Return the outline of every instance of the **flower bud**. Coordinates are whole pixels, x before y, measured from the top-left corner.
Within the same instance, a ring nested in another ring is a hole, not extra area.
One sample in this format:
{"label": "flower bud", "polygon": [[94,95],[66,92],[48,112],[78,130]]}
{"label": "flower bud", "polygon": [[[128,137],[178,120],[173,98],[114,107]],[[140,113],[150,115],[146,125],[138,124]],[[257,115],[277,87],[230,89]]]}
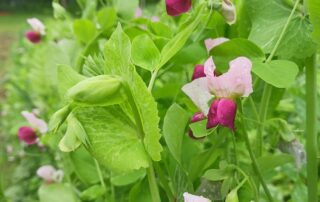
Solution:
{"label": "flower bud", "polygon": [[192,0],[166,0],[166,6],[167,14],[171,16],[177,16],[181,14],[189,11],[191,7],[192,2],[190,1]]}
{"label": "flower bud", "polygon": [[68,90],[67,95],[69,97],[76,103],[92,105],[108,105],[115,104],[119,103],[123,101],[125,96],[123,91],[123,87],[122,80],[118,77],[107,75],[98,76],[86,79],[80,82]]}
{"label": "flower bud", "polygon": [[215,127],[219,125],[230,128],[230,129],[234,131],[235,130],[234,125],[235,117],[237,109],[236,103],[234,100],[230,99],[222,98],[223,99],[218,99],[214,100],[210,107],[208,115],[207,129]]}
{"label": "flower bud", "polygon": [[204,66],[199,64],[198,64],[196,65],[195,65],[193,74],[192,79],[193,80],[203,77],[204,77],[206,76],[204,72]]}
{"label": "flower bud", "polygon": [[234,24],[236,21],[236,9],[233,3],[229,0],[223,0],[222,3],[221,12],[226,22],[230,25]]}
{"label": "flower bud", "polygon": [[63,107],[53,114],[49,122],[49,131],[54,131],[58,130],[61,125],[66,119],[71,111],[71,109],[70,105],[66,105],[68,106]]}
{"label": "flower bud", "polygon": [[35,144],[37,142],[38,138],[36,134],[36,133],[33,128],[25,126],[19,128],[18,135],[19,139],[29,145]]}
{"label": "flower bud", "polygon": [[225,202],[239,202],[238,196],[237,193],[237,189],[233,189],[227,196]]}
{"label": "flower bud", "polygon": [[[201,112],[198,112],[194,114],[191,119],[190,123],[194,123],[202,120],[205,119],[205,115]],[[193,138],[194,139],[200,139],[202,138],[198,138],[194,136],[192,131],[190,128],[188,132],[189,137]]]}
{"label": "flower bud", "polygon": [[35,31],[27,31],[25,35],[28,40],[33,43],[39,43],[41,39],[41,34]]}

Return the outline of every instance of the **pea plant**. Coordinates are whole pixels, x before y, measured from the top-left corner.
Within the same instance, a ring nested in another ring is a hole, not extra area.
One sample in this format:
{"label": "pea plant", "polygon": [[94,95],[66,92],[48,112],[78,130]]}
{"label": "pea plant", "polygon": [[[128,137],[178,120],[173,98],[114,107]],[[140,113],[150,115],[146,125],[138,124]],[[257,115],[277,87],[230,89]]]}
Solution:
{"label": "pea plant", "polygon": [[177,201],[194,202],[212,202],[216,201],[237,202],[261,201],[318,202],[318,151],[317,140],[319,119],[318,112],[317,64],[318,46],[320,42],[320,0],[173,0],[150,1],[126,0],[78,0],[79,12],[69,12],[56,1],[52,2],[54,18],[42,19],[29,17],[24,34],[12,50],[13,67],[9,71],[6,85],[7,95],[2,107],[1,125],[5,134],[5,152],[3,178],[7,179],[0,191],[3,201],[74,202],[78,201],[143,202]]}

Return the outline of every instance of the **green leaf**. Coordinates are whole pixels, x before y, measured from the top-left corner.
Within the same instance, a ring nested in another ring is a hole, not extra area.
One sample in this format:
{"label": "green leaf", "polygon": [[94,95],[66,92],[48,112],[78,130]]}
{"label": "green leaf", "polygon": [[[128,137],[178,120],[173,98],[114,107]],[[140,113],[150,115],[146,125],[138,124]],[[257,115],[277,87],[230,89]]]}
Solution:
{"label": "green leaf", "polygon": [[201,21],[202,13],[201,11],[204,9],[200,8],[193,21],[189,22],[189,25],[187,26],[178,33],[165,45],[161,51],[161,56],[160,63],[157,68],[159,69],[169,61],[185,44],[189,38]]}
{"label": "green leaf", "polygon": [[64,7],[59,4],[60,3],[52,2],[53,11],[54,15],[54,18],[59,19],[64,19],[69,16],[68,15],[68,14]]}
{"label": "green leaf", "polygon": [[[248,38],[258,44],[266,53],[270,53],[274,47],[282,31],[291,12],[291,8],[285,4],[283,0],[271,0],[267,1],[263,0],[249,0],[245,2],[249,9],[252,25],[252,30]],[[316,46],[311,37],[312,28],[307,18],[304,17],[297,11],[290,22],[287,30],[277,50],[275,55],[284,58],[297,58],[302,59],[310,56],[316,51]]]}
{"label": "green leaf", "polygon": [[152,40],[147,34],[143,34],[136,37],[134,39],[132,43],[132,59],[135,65],[139,66],[150,71],[152,71],[156,68],[160,61],[160,53],[156,46]]}
{"label": "green leaf", "polygon": [[150,26],[151,31],[158,36],[167,38],[171,38],[172,34],[172,32],[171,28],[167,25],[161,22],[151,22],[149,26]]}
{"label": "green leaf", "polygon": [[79,19],[74,21],[73,28],[74,33],[78,40],[86,44],[90,42],[95,36],[96,32],[96,28],[93,22],[89,20],[85,19]]}
{"label": "green leaf", "polygon": [[223,72],[224,72],[229,69],[229,62],[234,59],[238,57],[243,56],[247,57],[252,60],[258,61],[262,61],[261,62],[265,60],[265,56],[263,52],[257,45],[250,41],[246,39],[238,38],[236,38],[223,43],[221,45],[217,46],[210,51],[210,55],[214,57],[213,58],[214,62],[217,67],[217,69]]}
{"label": "green leaf", "polygon": [[113,4],[115,7],[117,11],[117,13],[121,15],[121,17],[126,18],[124,19],[129,19],[133,18],[135,11],[139,6],[139,1],[137,0],[129,0],[131,1],[125,0],[113,0]]}
{"label": "green leaf", "polygon": [[98,185],[93,185],[95,186],[92,186],[82,192],[81,192],[80,196],[82,200],[89,201],[95,200],[96,199],[100,197],[105,194],[106,190],[102,186]]}
{"label": "green leaf", "polygon": [[88,136],[91,146],[88,151],[96,158],[99,163],[115,173],[129,172],[136,169],[145,168],[149,166],[148,157],[141,141],[135,125],[122,109],[116,105],[115,106],[103,107],[94,107],[76,108],[73,112],[84,128]]}
{"label": "green leaf", "polygon": [[[129,37],[124,33],[120,25],[119,25],[106,44],[105,48],[105,52],[106,64],[105,73],[108,74],[118,75],[122,77],[128,84],[130,88],[133,95],[135,104],[139,111],[140,121],[142,122],[144,134],[145,136],[143,141],[146,149],[150,156],[154,161],[159,161],[161,158],[160,152],[162,151],[162,147],[159,141],[160,137],[161,137],[158,126],[160,120],[159,119],[158,114],[157,105],[153,97],[147,88],[144,82],[139,75],[135,72],[134,67],[130,62],[131,50],[131,46]],[[122,108],[131,108],[128,104]],[[132,111],[129,110],[128,113],[132,115]]]}
{"label": "green leaf", "polygon": [[198,121],[194,123],[191,123],[189,126],[192,131],[194,136],[198,138],[205,137],[207,134],[206,123],[207,125],[207,119],[199,121]]}
{"label": "green leaf", "polygon": [[71,161],[74,168],[74,171],[79,179],[84,183],[87,184],[94,184],[98,182],[99,182],[99,177],[97,173],[97,170],[95,166],[95,162],[94,162],[92,157],[88,152],[82,145],[81,147],[74,151],[69,154],[70,158]]}
{"label": "green leaf", "polygon": [[320,46],[320,1],[316,0],[308,0],[308,9],[310,17],[313,27],[313,38]]}
{"label": "green leaf", "polygon": [[70,88],[79,82],[87,78],[78,73],[73,69],[70,67],[66,65],[59,65],[57,70],[58,74],[58,84],[59,94],[62,96],[64,96],[68,89]]}
{"label": "green leaf", "polygon": [[129,194],[129,202],[148,202],[152,201],[151,193],[150,192],[149,185],[147,180],[143,180],[143,181],[139,183],[132,187]]}
{"label": "green leaf", "polygon": [[230,169],[210,169],[209,171],[208,169],[202,177],[211,181],[219,181],[224,180],[231,177],[231,173],[232,174]]}
{"label": "green leaf", "polygon": [[144,178],[144,177],[146,174],[146,170],[144,169],[140,169],[138,170],[134,170],[128,173],[121,174],[117,175],[113,175],[111,178],[111,183],[116,186],[125,186],[133,183],[140,179]]}
{"label": "green leaf", "polygon": [[163,129],[163,134],[168,147],[171,153],[176,160],[181,163],[181,149],[182,145],[183,137],[185,134],[185,128],[189,121],[189,117],[187,112],[177,104],[173,104],[168,110],[164,118]]}
{"label": "green leaf", "polygon": [[78,202],[78,200],[75,195],[71,187],[65,185],[60,183],[55,183],[51,184],[42,184],[38,191],[38,195],[40,200],[40,202],[60,202],[64,201],[73,202]]}
{"label": "green leaf", "polygon": [[102,30],[107,30],[114,26],[116,24],[117,18],[116,11],[111,7],[105,7],[103,8],[97,12],[97,20],[99,24],[100,25]]}
{"label": "green leaf", "polygon": [[290,61],[284,60],[274,60],[268,63],[265,63],[253,61],[253,66],[252,71],[263,80],[272,85],[279,88],[287,88],[294,83],[294,82],[299,70],[297,65],[294,63]]}
{"label": "green leaf", "polygon": [[263,175],[279,166],[281,166],[287,163],[293,163],[294,159],[293,156],[286,154],[275,154],[273,155],[263,156],[257,159],[258,164],[261,172],[262,174]]}
{"label": "green leaf", "polygon": [[234,189],[230,192],[229,192],[226,198],[225,202],[239,202],[238,194],[237,193],[237,189]]}

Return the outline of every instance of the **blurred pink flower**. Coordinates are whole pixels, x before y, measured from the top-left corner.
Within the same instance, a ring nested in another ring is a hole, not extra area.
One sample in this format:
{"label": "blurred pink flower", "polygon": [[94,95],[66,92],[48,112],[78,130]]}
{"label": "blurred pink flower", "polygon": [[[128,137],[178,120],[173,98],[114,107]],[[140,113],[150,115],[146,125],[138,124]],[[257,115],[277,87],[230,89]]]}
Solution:
{"label": "blurred pink flower", "polygon": [[18,135],[19,139],[29,145],[35,144],[38,140],[38,138],[36,134],[36,133],[33,128],[26,126],[22,126],[24,127],[20,127],[18,131]]}
{"label": "blurred pink flower", "polygon": [[219,38],[212,39],[210,38],[205,40],[205,45],[208,52],[210,52],[210,50],[217,46],[218,46],[227,41],[229,41],[229,39],[223,37],[219,37]]}
{"label": "blurred pink flower", "polygon": [[31,18],[27,19],[28,24],[31,26],[32,30],[27,32],[26,33],[25,35],[27,39],[33,43],[37,43],[40,42],[41,38],[45,35],[45,27],[44,25],[39,19],[35,18]]}
{"label": "blurred pink flower", "polygon": [[151,19],[152,22],[159,22],[160,20],[161,19],[157,16],[152,16]]}
{"label": "blurred pink flower", "polygon": [[142,10],[139,6],[138,8],[136,8],[134,17],[137,18],[142,17]]}
{"label": "blurred pink flower", "polygon": [[183,195],[184,199],[184,202],[210,202],[212,201],[208,199],[203,197],[204,196],[199,196],[190,194],[186,192]]}
{"label": "blurred pink flower", "polygon": [[166,0],[166,6],[167,14],[171,16],[177,16],[181,14],[189,11],[192,5],[192,1],[190,0]]}
{"label": "blurred pink flower", "polygon": [[53,166],[49,165],[44,165],[39,168],[38,168],[37,172],[36,172],[39,177],[43,179],[46,183],[59,182],[62,180],[63,176],[64,175],[62,170],[56,170]]}
{"label": "blurred pink flower", "polygon": [[29,123],[30,125],[38,130],[39,130],[39,132],[43,134],[47,132],[48,131],[48,127],[46,122],[44,120],[37,118],[35,114],[31,112],[26,111],[22,111],[21,113],[24,117]]}

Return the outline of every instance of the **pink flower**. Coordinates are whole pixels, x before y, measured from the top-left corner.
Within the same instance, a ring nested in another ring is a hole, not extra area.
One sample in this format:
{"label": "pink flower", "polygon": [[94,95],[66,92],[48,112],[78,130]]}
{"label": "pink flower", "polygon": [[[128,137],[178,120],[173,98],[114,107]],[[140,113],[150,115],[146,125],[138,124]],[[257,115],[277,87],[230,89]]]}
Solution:
{"label": "pink flower", "polygon": [[192,1],[190,0],[166,0],[166,6],[167,14],[171,16],[177,16],[181,14],[189,11],[191,7]]}
{"label": "pink flower", "polygon": [[29,123],[30,125],[38,130],[39,130],[39,132],[43,134],[47,132],[48,131],[48,127],[46,122],[44,120],[37,118],[35,114],[27,111],[22,111],[21,113],[24,117]]}
{"label": "pink flower", "polygon": [[36,172],[39,177],[43,179],[46,183],[50,183],[55,182],[53,181],[60,182],[62,180],[63,176],[64,175],[62,170],[56,170],[53,166],[49,165],[45,165],[38,168],[37,172]]}
{"label": "pink flower", "polygon": [[248,97],[253,91],[252,86],[252,80],[251,73],[252,63],[248,58],[244,57],[239,57],[230,62],[229,65],[230,66],[229,71],[219,76],[215,76],[214,72],[216,68],[211,56],[206,62],[204,66],[204,70],[207,78],[208,86],[209,91],[217,97],[222,98]]}
{"label": "pink flower", "polygon": [[27,31],[25,35],[27,39],[33,43],[37,43],[40,42],[41,38],[45,35],[45,27],[41,21],[36,18],[29,18],[31,19],[27,19],[28,24],[32,27],[32,31]]}
{"label": "pink flower", "polygon": [[210,38],[205,40],[205,45],[208,52],[210,52],[210,50],[217,46],[218,46],[227,41],[229,41],[229,39],[222,37],[213,39]]}
{"label": "pink flower", "polygon": [[152,16],[151,19],[152,22],[159,22],[160,20],[161,19],[157,16]]}
{"label": "pink flower", "polygon": [[205,73],[204,72],[204,66],[199,64],[197,64],[194,69],[193,76],[192,75],[192,80],[194,80],[202,77],[206,77]]}
{"label": "pink flower", "polygon": [[221,12],[226,22],[230,25],[234,24],[236,21],[236,9],[232,2],[229,0],[223,0],[222,3],[222,5]]}
{"label": "pink flower", "polygon": [[190,194],[186,192],[183,194],[184,200],[184,202],[210,202],[212,201],[208,199],[201,196],[198,196]]}
{"label": "pink flower", "polygon": [[[192,116],[192,117],[190,122],[193,123],[200,121],[206,118],[204,114],[202,112],[198,112],[196,113]],[[200,139],[196,137],[192,134],[194,133],[192,131],[190,128],[188,133],[189,137],[190,137],[194,139]]]}
{"label": "pink flower", "polygon": [[142,10],[139,6],[135,11],[135,15],[134,16],[135,18],[139,18],[142,17]]}
{"label": "pink flower", "polygon": [[20,127],[18,131],[18,135],[19,139],[27,144],[27,145],[31,145],[36,143],[38,139],[38,138],[35,131],[34,132],[33,128],[26,126],[22,126],[24,127]]}
{"label": "pink flower", "polygon": [[232,99],[222,98],[223,99],[218,99],[214,100],[210,107],[210,109],[208,115],[207,129],[215,127],[219,125],[230,128],[233,132],[235,129],[234,124],[237,108],[236,102]]}

